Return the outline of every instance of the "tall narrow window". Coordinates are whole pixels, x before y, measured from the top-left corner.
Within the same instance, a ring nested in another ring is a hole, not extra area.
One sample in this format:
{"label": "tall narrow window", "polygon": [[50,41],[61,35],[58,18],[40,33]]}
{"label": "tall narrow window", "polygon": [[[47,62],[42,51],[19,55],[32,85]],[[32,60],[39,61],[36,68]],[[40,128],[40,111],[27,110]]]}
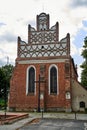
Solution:
{"label": "tall narrow window", "polygon": [[57,94],[57,69],[53,66],[50,70],[50,93],[53,94],[51,93],[56,94]]}
{"label": "tall narrow window", "polygon": [[35,71],[33,67],[31,67],[28,71],[28,93],[34,93],[35,89],[35,82],[34,84],[35,78]]}

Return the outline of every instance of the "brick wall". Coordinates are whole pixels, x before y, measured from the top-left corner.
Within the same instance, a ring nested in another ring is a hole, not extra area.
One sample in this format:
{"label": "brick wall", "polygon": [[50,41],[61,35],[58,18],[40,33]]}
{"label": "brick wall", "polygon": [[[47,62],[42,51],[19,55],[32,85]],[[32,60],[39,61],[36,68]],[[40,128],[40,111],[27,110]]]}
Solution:
{"label": "brick wall", "polygon": [[[36,85],[36,95],[26,95],[26,78],[27,68],[31,65],[35,66],[36,70],[36,78],[37,82],[39,78],[39,74],[41,74],[41,66],[43,66],[43,64],[23,64],[17,64],[14,71],[11,81],[10,93],[9,106],[11,108],[16,108],[16,110],[32,110],[37,109],[38,105],[38,83]],[[44,74],[44,81],[45,79],[46,83],[41,83],[40,86],[40,91],[43,92],[44,96],[43,100],[41,100],[40,105],[40,107],[44,107],[45,110],[54,109],[58,108],[62,110],[66,110],[64,109],[69,106],[70,107],[69,103],[69,100],[67,104],[67,101],[65,97],[65,96],[67,85],[69,89],[70,87],[70,82],[69,80],[65,78],[65,63],[54,63],[58,68],[58,94],[56,95],[50,95],[49,92],[49,83],[48,85],[49,77],[49,68],[51,64],[52,63],[48,63],[44,65],[45,67]]]}

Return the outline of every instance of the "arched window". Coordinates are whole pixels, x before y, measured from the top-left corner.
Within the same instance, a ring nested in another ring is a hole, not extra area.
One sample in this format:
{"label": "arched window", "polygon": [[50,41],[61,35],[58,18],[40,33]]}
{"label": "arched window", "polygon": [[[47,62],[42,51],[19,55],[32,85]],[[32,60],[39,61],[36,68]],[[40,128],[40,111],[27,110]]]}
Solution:
{"label": "arched window", "polygon": [[29,74],[28,79],[28,92],[30,93],[34,93],[35,83],[34,84],[35,78],[35,72],[33,67],[32,67],[29,69],[28,76]]}
{"label": "arched window", "polygon": [[50,94],[57,94],[57,86],[58,84],[57,79],[58,81],[57,72],[57,67],[53,66],[51,66],[49,72],[49,78],[50,76],[49,80],[49,84]]}
{"label": "arched window", "polygon": [[85,102],[81,101],[80,104],[80,108],[85,108]]}
{"label": "arched window", "polygon": [[26,93],[27,94],[35,93],[35,71],[34,67],[31,66],[31,67],[27,69],[27,80]]}

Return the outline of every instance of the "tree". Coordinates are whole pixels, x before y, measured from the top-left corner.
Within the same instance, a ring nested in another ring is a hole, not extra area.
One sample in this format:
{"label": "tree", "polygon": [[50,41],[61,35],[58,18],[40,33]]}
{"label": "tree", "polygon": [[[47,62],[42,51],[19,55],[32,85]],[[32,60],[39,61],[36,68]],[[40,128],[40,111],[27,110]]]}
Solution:
{"label": "tree", "polygon": [[3,98],[4,89],[5,83],[5,75],[1,67],[0,69],[0,98]]}
{"label": "tree", "polygon": [[82,70],[81,77],[81,83],[87,90],[87,37],[85,37],[84,41],[83,50],[81,55],[83,56],[84,60],[84,61],[81,66]]}
{"label": "tree", "polygon": [[10,86],[10,79],[12,75],[13,67],[14,69],[13,65],[9,64],[9,65],[2,66],[0,69],[0,95],[3,99],[4,95],[5,89],[5,86],[8,93]]}

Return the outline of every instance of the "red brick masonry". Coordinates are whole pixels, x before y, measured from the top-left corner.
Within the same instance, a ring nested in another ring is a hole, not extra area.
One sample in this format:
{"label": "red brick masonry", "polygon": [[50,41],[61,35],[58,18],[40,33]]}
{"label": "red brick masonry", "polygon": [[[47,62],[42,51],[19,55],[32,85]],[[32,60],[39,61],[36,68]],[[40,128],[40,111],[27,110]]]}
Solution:
{"label": "red brick masonry", "polygon": [[30,115],[26,113],[7,113],[6,115],[6,119],[4,114],[0,114],[0,125],[5,124],[13,123],[14,122],[21,119],[26,118]]}

